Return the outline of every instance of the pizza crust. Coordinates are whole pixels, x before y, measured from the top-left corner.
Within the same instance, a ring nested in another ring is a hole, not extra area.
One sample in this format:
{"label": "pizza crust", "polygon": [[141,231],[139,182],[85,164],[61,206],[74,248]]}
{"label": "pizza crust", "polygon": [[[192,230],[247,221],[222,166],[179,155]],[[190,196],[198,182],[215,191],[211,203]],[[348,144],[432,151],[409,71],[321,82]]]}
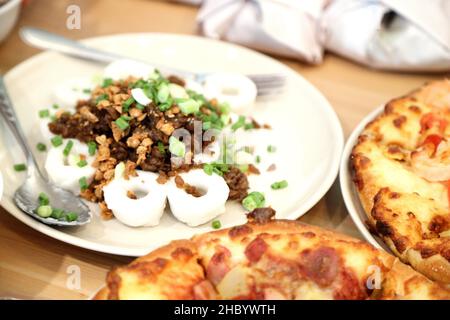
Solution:
{"label": "pizza crust", "polygon": [[[212,298],[225,299],[376,299],[420,298],[424,299],[441,298],[450,298],[450,293],[410,268],[401,269],[396,258],[361,241],[341,234],[295,221],[274,220],[260,223],[252,222],[236,227],[209,232],[195,236],[190,240],[176,241],[134,261],[130,265],[113,269],[108,275],[106,287],[97,294],[95,299],[133,299],[142,298],[175,299],[181,296],[185,299]],[[380,272],[381,288],[368,288],[367,284],[374,271]],[[193,254],[193,259],[179,259],[172,254],[181,248],[188,248]],[[160,259],[171,259],[169,264],[157,273],[153,272],[152,263]],[[419,285],[422,290],[412,297],[411,290]],[[139,274],[139,280],[142,284],[138,286],[131,275]],[[171,280],[166,282],[166,275],[171,272]],[[204,290],[198,295],[199,284]],[[181,283],[184,291],[177,290]],[[159,293],[148,296],[149,291]],[[186,273],[186,270],[196,270],[196,272]],[[145,268],[135,268],[141,264]],[[410,284],[413,277],[415,285]]]}
{"label": "pizza crust", "polygon": [[[423,116],[432,112],[440,112],[444,106],[448,108],[449,104],[443,104],[443,99],[450,103],[450,82],[446,80],[441,82],[435,82],[413,92],[407,96],[393,100],[386,105],[384,112],[366,126],[354,148],[350,159],[354,174],[354,179],[362,205],[367,215],[369,225],[401,260],[432,279],[450,285],[450,244],[448,236],[440,235],[450,229],[449,203],[447,186],[439,182],[430,182],[417,175],[410,167],[411,154],[423,141],[421,130],[421,120]],[[444,135],[450,138],[450,126],[446,126]],[[450,124],[450,118],[446,112],[446,119]]]}

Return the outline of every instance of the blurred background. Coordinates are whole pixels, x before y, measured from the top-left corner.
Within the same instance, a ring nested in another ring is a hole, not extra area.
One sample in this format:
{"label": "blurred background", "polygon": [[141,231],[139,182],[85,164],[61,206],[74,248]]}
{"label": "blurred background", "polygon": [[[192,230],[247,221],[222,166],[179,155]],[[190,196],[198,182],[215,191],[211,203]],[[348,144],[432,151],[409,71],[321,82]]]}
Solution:
{"label": "blurred background", "polygon": [[[450,67],[450,1],[446,0],[378,0],[253,0],[185,0],[181,1],[153,0],[0,0],[0,30],[6,33],[8,24],[12,28],[0,44],[0,73],[5,74],[9,69],[40,51],[23,44],[17,31],[23,26],[33,26],[76,39],[119,33],[142,32],[163,32],[183,34],[196,34],[239,43],[266,52],[299,72],[321,90],[331,101],[341,119],[346,135],[363,114],[393,97],[405,93],[427,81],[448,76]],[[78,7],[80,15],[79,28],[70,17],[75,13],[72,6]],[[361,113],[341,115],[340,109],[360,109]]]}

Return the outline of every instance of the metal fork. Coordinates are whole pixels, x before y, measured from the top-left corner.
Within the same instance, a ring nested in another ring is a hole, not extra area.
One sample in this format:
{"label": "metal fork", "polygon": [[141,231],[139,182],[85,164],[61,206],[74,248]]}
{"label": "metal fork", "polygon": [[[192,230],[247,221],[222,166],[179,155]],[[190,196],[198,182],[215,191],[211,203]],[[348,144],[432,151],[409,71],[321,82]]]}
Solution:
{"label": "metal fork", "polygon": [[[100,50],[85,45],[81,43],[47,31],[30,27],[24,27],[20,29],[20,36],[24,42],[36,48],[53,50],[65,54],[91,60],[107,63],[122,59],[129,59],[131,58],[117,54]],[[246,74],[255,84],[257,88],[258,96],[264,96],[279,93],[285,84],[286,78],[284,74],[278,73],[273,73],[269,74]],[[203,82],[206,77],[212,73],[196,73],[189,71],[156,64],[152,64],[162,72],[166,74],[171,74],[193,79],[199,82]]]}

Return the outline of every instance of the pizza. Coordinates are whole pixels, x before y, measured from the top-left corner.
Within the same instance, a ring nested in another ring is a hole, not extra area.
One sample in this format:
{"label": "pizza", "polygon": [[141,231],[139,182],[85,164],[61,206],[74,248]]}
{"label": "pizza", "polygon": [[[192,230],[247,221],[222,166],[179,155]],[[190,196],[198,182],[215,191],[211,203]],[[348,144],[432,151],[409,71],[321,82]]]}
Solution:
{"label": "pizza", "polygon": [[243,225],[197,235],[189,240],[175,241],[140,258],[125,266],[115,268],[107,274],[106,286],[96,295],[95,299],[193,299],[197,300],[214,299],[416,299],[450,299],[450,291],[439,284],[430,280],[403,263],[393,256],[381,251],[362,241],[330,231],[295,221],[281,220],[270,220],[275,212],[269,208],[260,208],[249,214],[250,221]]}
{"label": "pizza", "polygon": [[352,152],[351,160],[356,188],[368,218],[368,225],[375,234],[381,237],[397,257],[431,279],[450,285],[450,215],[449,208],[450,186],[450,80],[444,80],[430,83],[403,97],[395,99],[386,104],[383,112],[366,126]]}

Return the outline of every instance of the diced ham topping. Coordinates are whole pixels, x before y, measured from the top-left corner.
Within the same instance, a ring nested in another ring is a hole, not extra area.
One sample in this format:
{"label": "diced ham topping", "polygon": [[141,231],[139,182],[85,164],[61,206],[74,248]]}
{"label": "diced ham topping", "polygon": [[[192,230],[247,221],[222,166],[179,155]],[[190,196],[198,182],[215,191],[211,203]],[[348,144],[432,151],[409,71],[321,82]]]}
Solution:
{"label": "diced ham topping", "polygon": [[230,251],[226,248],[222,246],[218,246],[217,251],[212,257],[207,267],[206,271],[208,279],[216,286],[223,278],[230,269],[229,263],[229,259],[231,255]]}
{"label": "diced ham topping", "polygon": [[250,242],[250,244],[246,247],[245,252],[245,254],[248,260],[252,263],[258,262],[263,254],[265,253],[268,247],[265,241],[259,237]]}
{"label": "diced ham topping", "polygon": [[197,300],[212,300],[217,299],[217,295],[215,290],[210,281],[206,280],[204,280],[194,286],[193,289],[194,299]]}
{"label": "diced ham topping", "polygon": [[339,257],[335,249],[328,247],[322,247],[315,250],[306,250],[301,253],[300,264],[302,273],[308,278],[309,278],[319,285],[321,287],[326,287],[333,283],[338,274],[340,265]]}

